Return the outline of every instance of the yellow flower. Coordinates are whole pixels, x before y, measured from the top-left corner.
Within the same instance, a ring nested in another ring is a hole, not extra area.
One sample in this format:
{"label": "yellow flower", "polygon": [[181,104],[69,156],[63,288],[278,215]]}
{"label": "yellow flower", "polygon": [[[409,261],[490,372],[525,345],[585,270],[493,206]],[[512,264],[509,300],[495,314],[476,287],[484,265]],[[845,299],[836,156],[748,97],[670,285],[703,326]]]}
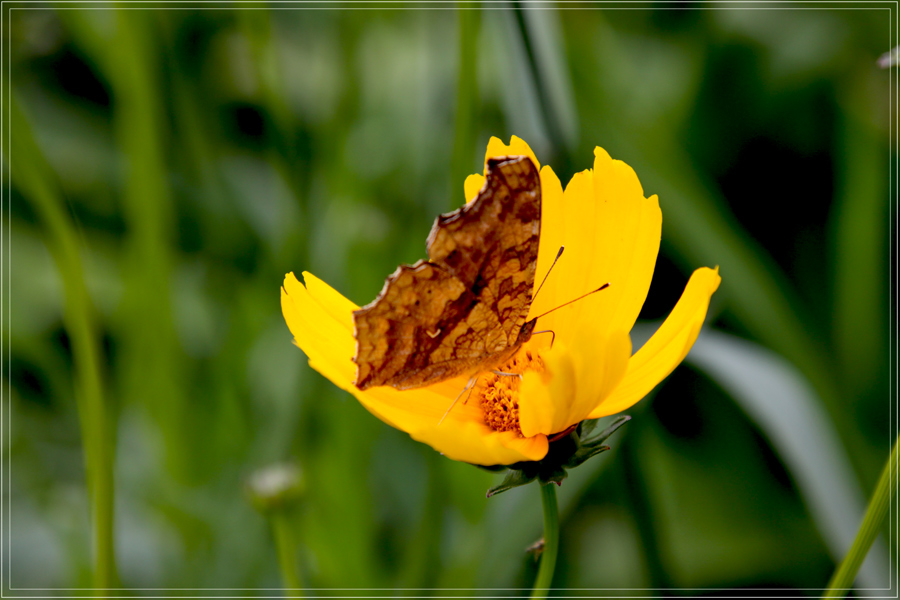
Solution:
{"label": "yellow flower", "polygon": [[[538,328],[556,333],[552,348],[548,334],[534,336],[504,369],[523,374],[522,378],[483,374],[466,403],[460,402],[441,420],[469,379],[463,377],[403,392],[386,386],[361,391],[356,388],[352,310],[359,308],[312,274],[303,272],[305,286],[290,272],[285,278],[281,296],[283,314],[298,346],[307,354],[311,366],[354,396],[375,416],[453,459],[481,465],[505,465],[545,458],[551,437],[582,421],[622,412],[640,400],[681,362],[695,341],[706,314],[710,298],[721,280],[716,269],[696,269],[675,308],[652,338],[633,356],[629,334],[648,292],[660,244],[662,216],[656,195],[646,199],[635,172],[626,164],[612,159],[604,149],[596,148],[593,168],[576,174],[564,190],[550,166],[541,167],[528,144],[513,135],[508,147],[495,137],[489,141],[486,156],[528,155],[540,169],[542,192],[541,232],[537,270],[540,279],[548,270],[561,245],[566,249],[531,308],[529,318],[542,314],[609,281],[610,287],[539,319]],[[471,175],[465,182],[466,198],[473,199],[484,182],[484,175]]]}

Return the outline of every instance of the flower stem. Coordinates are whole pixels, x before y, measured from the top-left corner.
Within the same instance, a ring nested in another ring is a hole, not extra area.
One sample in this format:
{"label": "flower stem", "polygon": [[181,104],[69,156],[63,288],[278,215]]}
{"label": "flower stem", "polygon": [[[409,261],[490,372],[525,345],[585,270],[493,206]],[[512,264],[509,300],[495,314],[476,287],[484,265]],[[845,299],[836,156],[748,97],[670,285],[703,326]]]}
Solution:
{"label": "flower stem", "polygon": [[833,575],[822,598],[845,597],[851,589],[857,573],[865,557],[878,534],[891,503],[896,483],[898,459],[898,444],[896,439],[894,447],[884,468],[868,507],[861,526],[849,551]]}
{"label": "flower stem", "polygon": [[302,585],[297,571],[296,544],[288,517],[283,511],[278,510],[271,512],[270,519],[280,568],[284,585],[285,596],[292,597],[303,597]]}
{"label": "flower stem", "polygon": [[558,553],[559,533],[559,515],[555,484],[551,482],[541,485],[541,489],[543,509],[544,533],[544,545],[540,560],[540,565],[531,596],[534,599],[547,597],[552,581]]}

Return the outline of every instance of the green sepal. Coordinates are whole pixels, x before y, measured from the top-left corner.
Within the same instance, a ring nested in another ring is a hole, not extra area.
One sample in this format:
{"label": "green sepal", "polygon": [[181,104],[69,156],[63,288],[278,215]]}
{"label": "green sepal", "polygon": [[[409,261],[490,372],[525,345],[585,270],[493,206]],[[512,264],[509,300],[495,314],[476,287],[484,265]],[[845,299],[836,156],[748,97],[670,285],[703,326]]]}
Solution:
{"label": "green sepal", "polygon": [[578,427],[578,433],[582,439],[587,438],[590,434],[596,427],[599,422],[599,419],[589,419],[581,422]]}
{"label": "green sepal", "polygon": [[569,462],[565,466],[568,468],[573,468],[580,465],[588,459],[600,453],[610,450],[610,446],[600,445],[595,446],[585,446],[572,456]]}
{"label": "green sepal", "polygon": [[489,489],[487,493],[487,497],[539,480],[543,484],[555,483],[560,484],[567,476],[567,469],[577,467],[590,458],[611,448],[602,443],[631,418],[624,415],[617,418],[597,436],[588,440],[583,439],[594,431],[598,420],[590,420],[582,422],[568,435],[551,443],[546,456],[541,461],[523,461],[506,466],[500,465],[475,465],[495,473],[508,469],[506,477],[500,484]]}
{"label": "green sepal", "polygon": [[489,489],[487,493],[488,498],[494,495],[508,490],[517,487],[528,484],[535,479],[535,476],[527,476],[524,471],[518,470],[510,469],[505,478],[500,484]]}
{"label": "green sepal", "polygon": [[[598,444],[604,442],[617,430],[631,419],[631,417],[627,415],[622,415],[617,418],[597,436],[589,440],[585,440],[582,444],[589,445]],[[596,427],[597,420],[592,420],[592,423],[588,429],[582,433],[582,438],[586,438],[591,431]]]}

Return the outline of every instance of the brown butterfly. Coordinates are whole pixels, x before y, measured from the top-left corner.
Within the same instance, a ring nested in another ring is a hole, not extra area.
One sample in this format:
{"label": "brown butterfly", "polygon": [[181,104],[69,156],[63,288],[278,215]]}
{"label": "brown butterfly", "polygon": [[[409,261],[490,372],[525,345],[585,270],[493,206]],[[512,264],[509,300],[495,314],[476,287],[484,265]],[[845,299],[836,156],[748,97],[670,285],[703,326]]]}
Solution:
{"label": "brown butterfly", "polygon": [[536,319],[525,322],[531,306],[540,233],[541,187],[538,170],[528,156],[512,156],[488,159],[486,182],[474,200],[458,210],[438,216],[426,241],[429,260],[397,267],[374,302],[353,312],[357,373],[355,384],[359,389],[385,385],[403,390],[429,385],[449,379],[495,369],[509,360],[532,335]]}

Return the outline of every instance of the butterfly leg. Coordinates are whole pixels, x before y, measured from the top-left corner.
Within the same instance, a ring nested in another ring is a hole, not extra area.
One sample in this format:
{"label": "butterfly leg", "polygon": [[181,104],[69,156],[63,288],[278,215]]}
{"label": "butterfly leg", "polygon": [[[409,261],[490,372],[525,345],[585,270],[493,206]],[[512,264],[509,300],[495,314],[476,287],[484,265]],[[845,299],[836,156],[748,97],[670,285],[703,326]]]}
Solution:
{"label": "butterfly leg", "polygon": [[[442,423],[452,409],[457,403],[462,396],[468,391],[470,395],[473,388],[477,380],[477,376],[471,377],[466,385],[460,393],[454,400],[448,408],[440,420],[438,424],[439,425]],[[468,400],[468,395],[464,403],[465,404]]]}
{"label": "butterfly leg", "polygon": [[499,376],[512,376],[519,377],[520,381],[523,377],[522,374],[518,373],[514,373],[504,372],[496,370],[494,370],[491,372]]}
{"label": "butterfly leg", "polygon": [[537,331],[532,333],[532,336],[539,334],[547,333],[551,333],[552,334],[550,346],[552,348],[555,341],[555,332],[552,330],[540,330],[542,331]]}

